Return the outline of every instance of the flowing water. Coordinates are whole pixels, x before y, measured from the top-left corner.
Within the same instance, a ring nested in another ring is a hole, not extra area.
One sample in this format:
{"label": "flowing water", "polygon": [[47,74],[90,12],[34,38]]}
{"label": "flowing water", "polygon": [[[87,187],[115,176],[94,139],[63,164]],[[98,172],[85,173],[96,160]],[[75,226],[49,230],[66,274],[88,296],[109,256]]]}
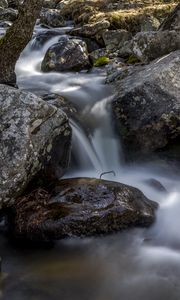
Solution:
{"label": "flowing water", "polygon": [[[59,35],[66,34],[66,29],[61,29],[58,35],[53,37],[40,47],[35,37],[24,51],[17,65],[18,84],[22,88],[40,95],[46,93],[56,93],[62,95],[77,107],[80,119],[72,117],[70,121],[73,131],[73,142],[72,155],[77,163],[70,168],[65,177],[89,176],[98,178],[102,172],[114,171],[114,173],[104,175],[104,179],[110,179],[138,187],[146,196],[160,204],[155,224],[150,229],[133,229],[116,234],[98,238],[72,239],[63,240],[56,243],[54,247],[47,249],[23,249],[11,244],[4,237],[0,237],[1,248],[0,253],[3,259],[2,269],[8,276],[0,288],[2,299],[23,300],[104,300],[138,300],[142,299],[151,300],[180,300],[180,286],[179,282],[180,270],[180,196],[179,177],[175,175],[170,166],[168,172],[161,168],[160,162],[139,165],[125,166],[119,138],[114,133],[111,118],[110,104],[112,100],[113,91],[110,86],[105,85],[105,75],[102,70],[94,70],[90,72],[70,73],[49,73],[41,74],[40,65],[44,55],[49,46],[58,41]],[[152,178],[160,181],[167,190],[167,194],[161,193],[146,183]]]}

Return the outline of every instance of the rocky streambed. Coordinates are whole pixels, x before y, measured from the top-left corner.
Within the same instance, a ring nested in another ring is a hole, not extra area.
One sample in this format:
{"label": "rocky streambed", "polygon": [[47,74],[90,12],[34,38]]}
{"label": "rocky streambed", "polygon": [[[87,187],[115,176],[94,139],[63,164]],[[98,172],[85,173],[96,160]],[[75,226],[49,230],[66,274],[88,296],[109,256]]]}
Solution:
{"label": "rocky streambed", "polygon": [[[179,79],[180,65],[178,17],[179,5],[157,30],[142,31],[138,33],[125,30],[114,30],[108,20],[98,21],[91,24],[73,26],[60,13],[62,6],[55,10],[47,8],[42,11],[40,20],[35,29],[33,39],[22,54],[16,68],[19,90],[4,85],[0,85],[0,131],[1,137],[0,152],[1,156],[0,167],[0,204],[2,217],[6,216],[6,227],[2,221],[1,229],[17,240],[14,244],[7,244],[6,240],[1,236],[2,253],[4,264],[3,268],[12,275],[12,279],[7,280],[3,299],[32,299],[37,296],[41,299],[104,299],[108,294],[108,299],[119,299],[119,294],[125,299],[153,298],[149,291],[153,289],[155,299],[178,299],[179,291],[178,285],[179,241],[177,229],[179,222],[178,214],[179,208],[179,102],[180,88]],[[38,252],[28,248],[32,243],[47,242],[61,239],[66,237],[70,239],[58,242],[54,248],[46,250],[51,244],[42,244]],[[2,25],[2,35],[10,23]],[[113,232],[120,234],[105,236]],[[129,285],[133,288],[130,294]],[[147,229],[138,227],[147,227],[154,225]],[[12,250],[16,254],[11,257]],[[42,23],[51,28],[46,28]]]}

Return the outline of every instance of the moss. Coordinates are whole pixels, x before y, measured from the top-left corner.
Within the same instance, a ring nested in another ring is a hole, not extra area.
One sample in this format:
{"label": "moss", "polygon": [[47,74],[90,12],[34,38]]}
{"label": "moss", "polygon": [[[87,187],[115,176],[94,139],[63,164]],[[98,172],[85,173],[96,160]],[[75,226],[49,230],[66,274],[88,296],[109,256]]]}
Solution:
{"label": "moss", "polygon": [[132,55],[130,55],[126,61],[127,64],[134,64],[140,62],[138,58],[136,56]]}
{"label": "moss", "polygon": [[97,59],[95,61],[93,65],[95,66],[93,67],[98,67],[103,66],[109,63],[109,58],[105,56],[101,56],[103,57],[100,57]]}

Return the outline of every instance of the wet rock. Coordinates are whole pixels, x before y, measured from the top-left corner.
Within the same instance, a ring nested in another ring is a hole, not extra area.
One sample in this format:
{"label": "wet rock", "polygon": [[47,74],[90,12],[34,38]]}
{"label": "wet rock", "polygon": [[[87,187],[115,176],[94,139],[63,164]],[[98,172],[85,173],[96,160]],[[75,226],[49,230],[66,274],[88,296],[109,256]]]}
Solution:
{"label": "wet rock", "polygon": [[46,54],[42,63],[41,67],[43,72],[54,71],[72,71],[70,70],[76,71],[80,71],[80,70],[88,68],[90,66],[87,48],[86,43],[78,39],[68,39],[66,36],[65,38],[61,38],[61,40],[57,43],[51,46],[46,53]]}
{"label": "wet rock", "polygon": [[52,93],[50,94],[46,94],[42,95],[42,99],[45,101],[47,101],[52,105],[58,108],[59,108],[64,111],[69,118],[71,117],[75,118],[77,115],[78,111],[76,107],[69,101],[65,98],[57,94]]}
{"label": "wet rock", "polygon": [[149,186],[153,188],[155,190],[162,193],[166,194],[167,192],[166,188],[165,188],[161,182],[153,178],[149,178],[151,179],[144,180],[144,184],[145,183]]}
{"label": "wet rock", "polygon": [[146,198],[142,192],[135,188],[122,184],[98,179],[86,178],[76,178],[72,179],[67,179],[59,181],[53,191],[51,196],[46,192],[42,190],[38,190],[27,196],[23,197],[16,202],[14,206],[14,222],[12,225],[12,229],[15,236],[21,238],[26,238],[35,241],[43,241],[54,240],[66,237],[77,236],[88,236],[100,234],[104,234],[128,228],[134,226],[147,226],[151,225],[155,218],[155,211],[157,207],[156,203]]}
{"label": "wet rock", "polygon": [[133,54],[139,59],[144,62],[148,62],[164,55],[168,54],[173,51],[179,50],[180,48],[180,32],[176,31],[153,31],[149,32],[141,32],[136,34],[132,41],[132,54]]}
{"label": "wet rock", "polygon": [[44,9],[41,11],[40,18],[40,23],[52,27],[61,27],[65,26],[65,21],[64,19],[61,15],[60,11],[56,9]]}
{"label": "wet rock", "polygon": [[105,45],[108,50],[115,50],[122,47],[126,41],[129,41],[132,37],[131,33],[125,30],[108,30],[103,33],[103,38]]}
{"label": "wet rock", "polygon": [[12,204],[15,198],[22,193],[24,189],[27,185],[40,170],[50,178],[58,177],[62,175],[68,165],[71,139],[71,130],[66,115],[59,109],[45,102],[40,98],[30,93],[23,92],[5,85],[0,85],[0,158],[0,206]]}
{"label": "wet rock", "polygon": [[12,21],[12,22],[16,20],[18,13],[18,11],[14,9],[10,8],[4,9],[0,8],[0,20],[3,21]]}
{"label": "wet rock", "polygon": [[145,154],[152,153],[163,148],[171,145],[177,143],[180,136],[180,104],[179,100],[180,90],[180,51],[176,51],[146,66],[131,67],[129,73],[127,68],[121,70],[119,79],[115,82],[115,86],[117,94],[113,103],[113,111],[118,130],[124,143],[127,153],[143,153]]}
{"label": "wet rock", "polygon": [[62,33],[57,29],[48,29],[46,30],[45,28],[45,30],[38,32],[34,35],[34,37],[32,45],[32,49],[36,50],[41,49],[44,44],[49,40],[54,37],[58,36]]}
{"label": "wet rock", "polygon": [[159,30],[163,31],[164,30],[180,30],[180,2],[175,8],[162,23],[159,28]]}

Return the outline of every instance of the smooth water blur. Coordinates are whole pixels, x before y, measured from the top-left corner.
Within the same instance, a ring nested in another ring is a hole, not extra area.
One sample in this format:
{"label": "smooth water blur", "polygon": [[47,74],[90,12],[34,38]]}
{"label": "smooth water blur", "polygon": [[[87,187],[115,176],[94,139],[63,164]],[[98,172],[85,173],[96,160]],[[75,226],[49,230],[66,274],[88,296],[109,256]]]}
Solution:
{"label": "smooth water blur", "polygon": [[[154,164],[126,166],[123,161],[123,155],[120,143],[113,130],[111,119],[111,110],[112,92],[111,87],[104,84],[105,76],[101,70],[94,70],[90,72],[70,73],[49,73],[41,74],[40,65],[46,51],[50,45],[57,42],[59,37],[55,36],[50,40],[38,51],[33,47],[34,39],[26,48],[17,65],[18,84],[21,88],[32,91],[40,95],[47,92],[60,94],[77,106],[81,121],[79,123],[77,118],[73,118],[69,121],[73,129],[73,155],[76,159],[76,168],[72,168],[67,172],[66,177],[86,176],[99,178],[102,172],[114,171],[116,174],[105,174],[103,178],[117,181],[137,187],[149,198],[158,202],[160,206],[157,212],[157,221],[150,229],[134,229],[100,238],[70,239],[57,242],[54,247],[48,249],[44,248],[38,250],[19,248],[11,244],[4,238],[0,237],[1,250],[0,254],[3,259],[3,271],[9,274],[1,287],[3,300],[51,300],[132,300],[179,300],[180,296],[179,278],[180,274],[180,194],[179,177],[174,174],[171,168],[166,172],[157,162]],[[160,192],[146,182],[150,179],[155,179],[161,182],[166,189],[167,193]]]}

